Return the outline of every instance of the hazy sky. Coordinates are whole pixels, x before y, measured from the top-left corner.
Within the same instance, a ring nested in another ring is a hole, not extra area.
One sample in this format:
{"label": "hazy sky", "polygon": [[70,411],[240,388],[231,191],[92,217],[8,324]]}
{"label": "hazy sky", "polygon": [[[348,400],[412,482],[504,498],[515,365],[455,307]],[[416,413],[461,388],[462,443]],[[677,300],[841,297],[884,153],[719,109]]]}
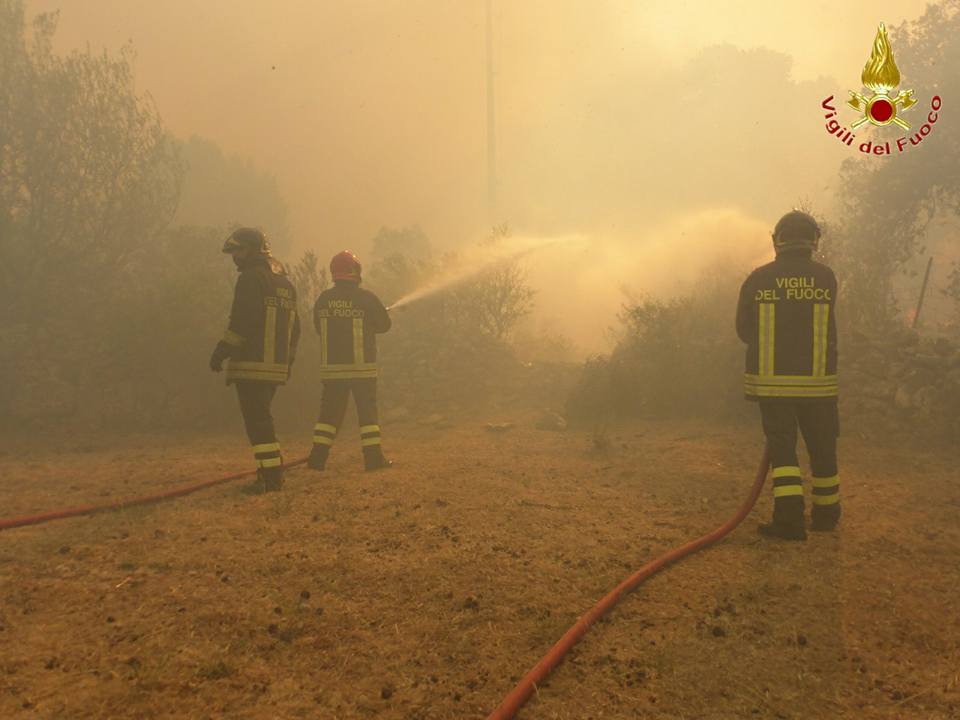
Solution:
{"label": "hazy sky", "polygon": [[[835,172],[847,149],[825,133],[819,103],[826,95],[859,88],[859,76],[880,20],[893,27],[922,13],[923,0],[781,3],[766,0],[641,2],[637,0],[494,0],[500,215],[526,236],[575,233],[612,237],[619,243],[645,239],[652,228],[718,227],[711,212],[757,234],[801,198],[827,206]],[[485,0],[203,0],[27,0],[30,12],[60,8],[60,49],[89,46],[114,52],[128,40],[136,47],[138,88],[151,93],[168,125],[178,136],[203,135],[274,174],[289,205],[295,245],[330,250],[351,246],[363,252],[379,227],[420,223],[435,244],[447,246],[473,241],[488,228],[486,209]],[[910,68],[902,67],[905,85],[912,82]],[[610,278],[612,288],[630,278]]]}
{"label": "hazy sky", "polygon": [[[139,87],[152,93],[167,123],[179,135],[201,134],[218,142],[229,152],[246,154],[277,176],[291,206],[293,227],[299,236],[339,233],[347,244],[368,238],[380,224],[422,223],[434,237],[466,232],[484,219],[485,155],[484,0],[283,0],[258,2],[233,0],[29,0],[30,11],[61,9],[60,47],[84,46],[115,51],[128,39],[136,47]],[[892,26],[923,11],[923,1],[771,3],[765,0],[640,2],[636,0],[495,0],[502,191],[518,173],[511,151],[577,112],[578,100],[596,100],[601,86],[626,77],[637,80],[617,93],[644,94],[644,80],[675,72],[706,46],[728,43],[742,49],[766,47],[793,57],[793,79],[802,81],[832,74],[845,86],[857,80],[879,19]],[[549,222],[549,208],[524,208],[521,187],[503,197],[503,215],[524,215],[529,223]],[[590,125],[594,133],[619,124],[613,113]],[[577,168],[561,161],[568,147],[555,147],[563,172],[576,173]],[[656,123],[636,130],[655,143]],[[651,110],[669,105],[670,97],[651,98]],[[582,224],[592,221],[590,203],[582,211]],[[743,92],[751,93],[751,77],[742,77]],[[566,207],[570,197],[552,200]],[[642,155],[627,160],[642,164]]]}

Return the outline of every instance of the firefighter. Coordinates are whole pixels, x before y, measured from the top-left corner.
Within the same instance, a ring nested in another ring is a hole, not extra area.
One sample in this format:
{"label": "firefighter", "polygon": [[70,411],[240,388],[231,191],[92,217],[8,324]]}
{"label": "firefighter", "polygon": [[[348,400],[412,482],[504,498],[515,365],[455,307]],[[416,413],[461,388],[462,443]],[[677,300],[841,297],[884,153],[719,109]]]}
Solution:
{"label": "firefighter", "polygon": [[811,531],[833,531],[841,514],[837,460],[838,412],[836,301],[838,285],[832,269],[812,259],[822,232],[811,215],[795,210],[781,217],[772,234],[776,260],[753,271],[741,287],[735,325],[740,338],[746,345],[745,396],[757,402],[771,460],[774,502],[773,520],[757,528],[761,535],[792,540],[806,540],[804,492],[796,448],[798,426],[808,450],[812,473]]}
{"label": "firefighter", "polygon": [[229,359],[225,383],[235,385],[246,429],[257,467],[257,479],[246,491],[256,493],[280,490],[283,484],[283,469],[281,451],[275,433],[271,405],[277,386],[285,383],[289,377],[300,335],[300,325],[296,310],[296,292],[280,263],[273,258],[264,232],[253,228],[239,228],[226,239],[222,251],[231,255],[239,273],[228,326],[222,340],[216,345],[210,360],[211,371],[221,372],[224,360]]}
{"label": "firefighter", "polygon": [[320,376],[324,385],[320,413],[314,428],[312,449],[307,466],[318,471],[324,469],[332,445],[342,424],[351,392],[356,405],[365,470],[371,471],[389,467],[393,464],[385,458],[382,451],[376,399],[378,367],[376,361],[376,334],[387,332],[391,326],[391,320],[386,309],[376,295],[360,287],[362,266],[358,257],[350,251],[344,251],[331,258],[330,269],[334,286],[321,293],[314,306],[314,323],[321,342]]}

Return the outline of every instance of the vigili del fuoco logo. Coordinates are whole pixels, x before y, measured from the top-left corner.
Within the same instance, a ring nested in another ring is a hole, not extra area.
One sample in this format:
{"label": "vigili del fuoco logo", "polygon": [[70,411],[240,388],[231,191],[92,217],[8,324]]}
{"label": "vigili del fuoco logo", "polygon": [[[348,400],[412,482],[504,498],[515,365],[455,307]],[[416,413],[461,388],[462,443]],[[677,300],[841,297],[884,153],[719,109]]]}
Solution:
{"label": "vigili del fuoco logo", "polygon": [[[826,131],[848,146],[853,147],[856,137],[855,131],[867,124],[880,128],[894,125],[907,134],[893,140],[869,139],[857,145],[860,152],[870,155],[888,156],[895,153],[902,153],[913,147],[919,146],[930,134],[939,117],[942,101],[936,94],[930,101],[930,109],[926,117],[911,111],[917,103],[913,89],[898,89],[901,81],[900,71],[896,64],[885,26],[881,23],[876,34],[870,56],[861,74],[861,79],[865,92],[850,91],[844,111],[851,118],[848,127],[841,123],[837,109],[833,106],[834,96],[829,96],[820,105],[826,112]],[[915,123],[922,123],[914,130]],[[850,108],[857,114],[851,115]]]}

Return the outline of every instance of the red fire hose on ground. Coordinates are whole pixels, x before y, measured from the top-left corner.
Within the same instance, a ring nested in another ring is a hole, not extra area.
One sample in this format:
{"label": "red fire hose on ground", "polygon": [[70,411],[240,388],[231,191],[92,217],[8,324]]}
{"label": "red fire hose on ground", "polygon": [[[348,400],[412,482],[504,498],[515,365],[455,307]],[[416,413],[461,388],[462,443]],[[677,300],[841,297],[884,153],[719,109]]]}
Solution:
{"label": "red fire hose on ground", "polygon": [[668,565],[712,544],[723,538],[739,525],[752,509],[765,483],[769,465],[769,455],[765,448],[750,494],[735,515],[724,524],[710,533],[674,549],[646,564],[622,582],[577,621],[536,665],[527,673],[494,711],[488,716],[487,720],[511,720],[534,692],[536,688],[559,664],[567,653],[586,633],[591,626],[617,604],[622,597],[636,588],[644,581]]}
{"label": "red fire hose on ground", "polygon": [[[201,490],[256,474],[256,468],[219,478],[177,487],[157,493],[127,500],[122,500],[101,505],[86,505],[39,514],[0,519],[0,530],[40,524],[59,519],[90,515],[102,512],[155,503],[187,495]],[[284,465],[287,469],[306,463],[307,458],[305,457]]]}
{"label": "red fire hose on ground", "polygon": [[[511,720],[534,692],[538,683],[542,682],[562,660],[565,655],[586,633],[591,626],[617,604],[622,597],[636,588],[645,580],[672,563],[720,540],[738,526],[752,509],[764,485],[769,465],[769,456],[765,449],[749,495],[735,515],[724,524],[710,533],[674,549],[645,565],[618,585],[575,623],[537,664],[532,668],[489,716],[487,720]],[[40,524],[54,520],[88,515],[130,507],[150,504],[186,495],[221,484],[256,474],[255,469],[179,487],[146,496],[100,505],[87,505],[39,514],[23,516],[0,520],[0,530]],[[286,468],[296,467],[307,462],[305,457],[286,464]]]}

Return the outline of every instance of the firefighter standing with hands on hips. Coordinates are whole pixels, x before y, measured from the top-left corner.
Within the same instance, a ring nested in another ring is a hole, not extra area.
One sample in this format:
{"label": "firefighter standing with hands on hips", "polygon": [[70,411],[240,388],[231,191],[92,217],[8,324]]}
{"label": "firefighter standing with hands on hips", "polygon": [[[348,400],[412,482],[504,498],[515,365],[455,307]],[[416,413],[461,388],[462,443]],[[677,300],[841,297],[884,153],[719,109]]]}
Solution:
{"label": "firefighter standing with hands on hips", "polygon": [[296,292],[280,263],[273,258],[264,232],[253,228],[239,228],[228,237],[221,251],[231,255],[239,273],[228,328],[211,355],[210,369],[220,373],[224,359],[229,359],[226,375],[227,385],[235,385],[247,433],[257,466],[257,481],[246,490],[252,492],[279,491],[283,483],[283,470],[280,446],[276,437],[271,410],[271,405],[277,386],[286,383],[293,364],[300,334],[300,325],[296,310]]}
{"label": "firefighter standing with hands on hips", "polygon": [[365,470],[371,471],[389,467],[392,463],[385,458],[382,451],[376,399],[378,373],[376,335],[387,332],[391,326],[391,320],[386,309],[376,295],[360,287],[362,267],[358,257],[350,251],[343,251],[331,259],[330,268],[334,286],[321,293],[314,306],[314,324],[321,341],[321,359],[320,376],[324,385],[320,413],[314,428],[312,450],[308,460],[308,467],[318,471],[324,469],[330,450],[343,421],[351,392],[356,404]]}
{"label": "firefighter standing with hands on hips", "polygon": [[774,504],[773,521],[758,528],[761,535],[789,540],[806,540],[804,491],[796,448],[798,425],[809,454],[812,473],[812,494],[811,531],[832,531],[841,517],[837,459],[838,413],[836,296],[838,283],[831,269],[811,257],[818,247],[821,231],[816,221],[809,214],[795,210],[780,218],[772,236],[777,259],[755,270],[741,286],[735,327],[746,348],[745,397],[758,402],[772,468]]}

